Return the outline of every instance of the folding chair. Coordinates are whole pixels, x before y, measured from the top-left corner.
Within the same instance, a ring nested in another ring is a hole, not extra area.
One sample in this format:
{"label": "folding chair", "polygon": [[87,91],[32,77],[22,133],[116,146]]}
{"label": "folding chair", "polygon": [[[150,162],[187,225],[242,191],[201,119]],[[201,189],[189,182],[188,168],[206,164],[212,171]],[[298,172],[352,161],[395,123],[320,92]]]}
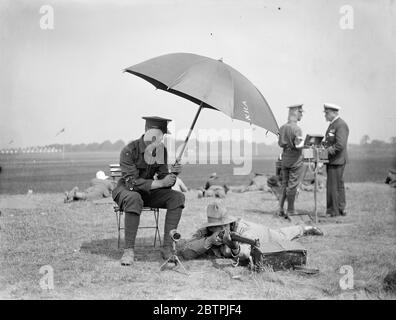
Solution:
{"label": "folding chair", "polygon": [[[153,246],[156,247],[157,237],[160,245],[161,245],[161,238],[159,228],[159,208],[143,207],[142,211],[149,211],[153,212],[155,223],[155,225],[149,226],[139,226],[139,229],[155,229],[154,242]],[[113,207],[116,217],[118,236],[118,243],[117,241],[118,248],[120,248],[121,230],[125,230],[125,227],[122,227],[121,218],[124,213],[118,205],[118,204],[114,202]],[[121,170],[119,164],[110,164],[110,175],[114,181],[118,180],[122,175]]]}

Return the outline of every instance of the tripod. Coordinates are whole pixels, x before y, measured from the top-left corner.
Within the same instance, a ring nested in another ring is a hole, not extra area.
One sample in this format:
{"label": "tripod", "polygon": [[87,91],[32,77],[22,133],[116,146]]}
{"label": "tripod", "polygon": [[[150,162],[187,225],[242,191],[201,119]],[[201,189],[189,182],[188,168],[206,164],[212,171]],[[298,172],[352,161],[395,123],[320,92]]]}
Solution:
{"label": "tripod", "polygon": [[174,263],[175,265],[175,267],[179,265],[181,266],[184,271],[185,274],[189,275],[189,274],[180,260],[176,253],[176,242],[173,238],[172,247],[172,255],[161,265],[160,270],[161,271],[163,270],[165,266],[169,263]]}
{"label": "tripod", "polygon": [[318,218],[317,201],[318,181],[319,164],[322,163],[322,164],[327,163],[328,163],[328,160],[324,160],[320,159],[319,152],[319,148],[315,146],[315,150],[314,155],[315,155],[314,160],[315,165],[314,174],[314,205],[315,221],[316,225],[318,222]]}

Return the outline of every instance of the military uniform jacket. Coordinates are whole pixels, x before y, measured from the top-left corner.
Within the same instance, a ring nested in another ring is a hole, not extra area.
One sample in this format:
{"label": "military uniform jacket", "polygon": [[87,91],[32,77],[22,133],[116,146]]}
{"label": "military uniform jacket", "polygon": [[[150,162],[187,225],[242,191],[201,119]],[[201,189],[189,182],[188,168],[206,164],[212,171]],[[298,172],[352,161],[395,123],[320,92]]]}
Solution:
{"label": "military uniform jacket", "polygon": [[296,164],[302,164],[302,149],[296,147],[296,144],[302,136],[302,131],[295,121],[288,121],[287,123],[280,127],[279,131],[278,144],[283,150],[282,157],[282,165],[288,166],[292,166]]}
{"label": "military uniform jacket", "polygon": [[326,132],[324,144],[328,151],[329,163],[331,165],[344,165],[348,161],[347,148],[347,144],[349,133],[349,129],[345,121],[338,117],[334,122],[330,124]]}
{"label": "military uniform jacket", "polygon": [[[167,163],[167,152],[166,148],[153,150],[152,145],[146,146],[142,136],[141,138],[133,141],[124,147],[120,155],[120,167],[122,175],[113,193],[113,199],[123,190],[135,191],[141,193],[150,193],[151,185],[154,179],[154,175],[157,175],[157,179],[162,179],[169,174]],[[158,151],[163,152],[162,154],[158,154]],[[148,162],[145,160],[151,160]]]}

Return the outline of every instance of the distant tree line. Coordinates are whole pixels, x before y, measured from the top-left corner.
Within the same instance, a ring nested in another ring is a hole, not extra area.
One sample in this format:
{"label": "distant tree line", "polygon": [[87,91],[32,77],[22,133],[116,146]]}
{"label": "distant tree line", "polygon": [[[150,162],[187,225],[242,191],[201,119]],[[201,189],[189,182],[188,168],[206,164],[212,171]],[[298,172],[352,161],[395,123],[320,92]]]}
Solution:
{"label": "distant tree line", "polygon": [[124,146],[125,146],[125,142],[122,139],[118,140],[113,143],[111,141],[107,140],[101,143],[94,142],[92,143],[84,144],[86,143],[74,144],[53,144],[46,146],[49,147],[54,147],[58,149],[63,149],[64,147],[65,152],[83,152],[106,151],[121,151]]}
{"label": "distant tree line", "polygon": [[359,144],[350,144],[348,147],[352,154],[357,156],[362,155],[391,156],[396,159],[396,137],[391,137],[388,142],[382,140],[376,139],[371,140],[369,136],[366,133],[361,139]]}
{"label": "distant tree line", "polygon": [[[107,140],[101,143],[93,142],[94,143],[66,144],[52,144],[44,147],[53,148],[63,150],[66,152],[84,152],[107,151],[121,151],[126,144],[123,140],[119,139],[113,143],[111,141]],[[349,150],[355,153],[374,153],[378,152],[396,154],[396,137],[391,137],[388,142],[376,139],[371,140],[368,135],[364,135],[361,139],[359,144],[349,144]],[[253,155],[276,155],[280,152],[277,143],[270,145],[263,143],[253,143],[252,147]],[[189,144],[190,146],[195,145],[195,141],[191,140]],[[221,146],[222,142],[219,142],[219,153],[222,150]],[[183,141],[176,141],[176,146],[180,145]]]}
{"label": "distant tree line", "polygon": [[367,134],[363,136],[360,141],[360,145],[364,147],[383,147],[388,145],[389,146],[393,146],[393,148],[396,144],[396,137],[391,137],[388,144],[386,141],[375,139],[371,140],[369,136]]}

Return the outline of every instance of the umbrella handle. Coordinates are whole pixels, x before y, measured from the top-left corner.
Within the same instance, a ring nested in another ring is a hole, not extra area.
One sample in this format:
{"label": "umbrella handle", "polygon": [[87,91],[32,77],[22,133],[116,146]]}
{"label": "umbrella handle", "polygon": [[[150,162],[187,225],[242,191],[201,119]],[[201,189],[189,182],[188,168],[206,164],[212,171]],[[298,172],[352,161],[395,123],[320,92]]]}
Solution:
{"label": "umbrella handle", "polygon": [[198,110],[194,118],[188,133],[186,137],[184,143],[183,141],[183,146],[177,158],[176,157],[175,165],[180,163],[181,159],[186,147],[192,132],[197,120],[200,113],[203,108],[203,102],[201,102]]}

